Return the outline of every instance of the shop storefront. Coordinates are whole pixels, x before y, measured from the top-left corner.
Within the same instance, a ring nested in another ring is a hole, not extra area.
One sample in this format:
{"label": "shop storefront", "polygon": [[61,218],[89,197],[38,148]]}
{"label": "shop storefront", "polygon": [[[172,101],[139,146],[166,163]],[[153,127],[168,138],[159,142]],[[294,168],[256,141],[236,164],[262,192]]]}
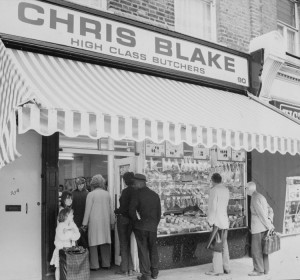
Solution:
{"label": "shop storefront", "polygon": [[[292,156],[287,154],[283,155],[266,153],[261,154],[254,152],[252,154],[252,176],[260,182],[260,188],[269,200],[276,214],[274,222],[276,229],[283,234],[282,236],[283,248],[292,256],[298,256],[297,248],[300,243],[299,217],[300,219],[299,202],[299,183],[298,179],[300,174],[300,160],[299,155]],[[277,108],[291,118],[299,122],[300,103],[299,99],[300,85],[300,74],[299,70],[300,64],[300,58],[293,55],[287,52],[283,37],[279,33],[274,31],[256,38],[251,42],[250,47],[251,51],[255,51],[260,49],[264,49],[264,65],[261,78],[262,86],[258,96],[263,101]],[[265,177],[263,174],[269,174]]]}
{"label": "shop storefront", "polygon": [[[108,190],[113,201],[112,212],[118,205],[118,198],[122,189],[122,173],[128,170],[146,173],[148,180],[148,186],[160,194],[163,216],[158,231],[159,254],[161,268],[178,267],[211,262],[211,253],[204,248],[210,232],[206,219],[209,179],[212,172],[220,172],[230,191],[230,203],[228,211],[230,221],[229,244],[231,258],[243,257],[247,250],[248,220],[245,184],[252,174],[251,151],[260,154],[265,152],[300,157],[299,123],[287,117],[283,113],[248,93],[251,56],[224,47],[114,16],[106,13],[85,10],[66,3],[57,5],[57,1],[18,0],[0,2],[0,54],[1,104],[5,104],[0,111],[1,128],[0,179],[9,190],[1,189],[4,220],[24,227],[31,221],[31,228],[12,234],[9,228],[3,233],[8,240],[14,235],[15,247],[28,248],[18,255],[18,262],[25,257],[28,261],[20,271],[23,279],[47,279],[53,275],[49,263],[52,253],[58,205],[58,185],[73,189],[75,177],[84,176],[88,179],[97,173],[102,173],[108,181]],[[6,256],[12,247],[6,246],[2,259],[4,275],[14,275],[12,260]],[[114,242],[116,264],[120,263],[117,235]],[[28,249],[34,248],[29,258]]]}

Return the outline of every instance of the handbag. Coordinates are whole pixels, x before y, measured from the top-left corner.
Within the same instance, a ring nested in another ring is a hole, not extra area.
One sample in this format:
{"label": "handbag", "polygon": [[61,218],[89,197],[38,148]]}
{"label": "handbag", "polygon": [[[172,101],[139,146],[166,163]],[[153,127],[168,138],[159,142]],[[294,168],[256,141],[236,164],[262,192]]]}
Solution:
{"label": "handbag", "polygon": [[280,236],[278,232],[272,231],[269,230],[266,235],[263,239],[262,244],[263,250],[263,254],[270,254],[279,250],[280,250]]}
{"label": "handbag", "polygon": [[223,230],[221,230],[216,226],[214,224],[213,229],[210,235],[208,243],[206,247],[208,249],[217,252],[222,252],[223,250]]}
{"label": "handbag", "polygon": [[81,228],[79,228],[80,236],[79,240],[77,242],[78,245],[81,246],[86,249],[89,247],[88,240],[88,238],[87,231],[85,231]]}

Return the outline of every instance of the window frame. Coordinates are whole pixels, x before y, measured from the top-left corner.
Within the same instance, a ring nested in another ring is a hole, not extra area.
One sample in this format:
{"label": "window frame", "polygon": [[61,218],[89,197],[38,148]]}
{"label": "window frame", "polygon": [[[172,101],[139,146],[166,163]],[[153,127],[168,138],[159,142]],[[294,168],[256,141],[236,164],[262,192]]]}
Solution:
{"label": "window frame", "polygon": [[[211,27],[211,31],[210,29],[211,34],[211,38],[206,38],[198,36],[198,37],[187,32],[184,32],[184,33],[176,28],[176,16],[175,1],[182,1],[184,0],[174,0],[174,30],[179,33],[192,37],[203,40],[213,42],[217,42],[217,32],[216,28],[217,24],[216,19],[217,21],[216,10],[216,0],[198,0],[204,2],[211,4],[210,5],[210,9]],[[190,0],[186,0],[184,1],[189,1]]]}
{"label": "window frame", "polygon": [[[299,41],[300,43],[299,36],[300,36],[299,31],[299,17],[297,3],[293,1],[290,2],[293,2],[294,6],[295,16],[294,14],[295,20],[295,26],[290,25],[278,19],[277,20],[277,32],[279,29],[279,25],[283,30],[283,36],[285,44],[286,52],[299,56],[300,54],[300,46]],[[292,32],[295,34],[295,38],[294,47],[295,52],[293,53],[288,50],[288,31]]]}

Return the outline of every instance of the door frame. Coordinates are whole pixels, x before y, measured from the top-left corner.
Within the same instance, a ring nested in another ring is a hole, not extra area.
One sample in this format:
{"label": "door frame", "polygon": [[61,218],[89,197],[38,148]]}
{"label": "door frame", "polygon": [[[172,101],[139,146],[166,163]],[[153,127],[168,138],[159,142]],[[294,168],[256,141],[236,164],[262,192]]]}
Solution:
{"label": "door frame", "polygon": [[[105,151],[75,148],[59,148],[59,133],[56,133],[50,136],[42,136],[42,175],[41,173],[42,180],[42,194],[41,192],[42,201],[41,218],[42,222],[41,239],[42,245],[41,254],[42,280],[55,280],[54,272],[49,265],[54,248],[54,243],[55,231],[57,223],[58,205],[59,201],[58,197],[59,171],[58,162],[59,164],[59,151],[70,152],[81,154],[106,155],[108,156],[108,173],[113,173],[113,165],[115,156],[134,157],[135,153],[131,152],[127,152],[113,151],[109,150]],[[108,183],[111,195],[114,191],[114,187],[113,180],[109,179]],[[111,196],[112,200],[115,196]]]}
{"label": "door frame", "polygon": [[[122,179],[122,175],[126,172],[134,172],[135,174],[137,167],[137,157],[133,156],[129,157],[128,157],[120,159],[114,159],[114,183],[115,189],[114,187],[113,206],[114,210],[118,208],[119,206],[119,200],[121,193],[121,192],[124,188],[124,183]],[[120,265],[121,261],[120,252],[120,244],[118,235],[117,224],[115,220],[115,228],[114,249],[114,262],[116,265]],[[120,168],[122,167],[128,167],[121,170]]]}

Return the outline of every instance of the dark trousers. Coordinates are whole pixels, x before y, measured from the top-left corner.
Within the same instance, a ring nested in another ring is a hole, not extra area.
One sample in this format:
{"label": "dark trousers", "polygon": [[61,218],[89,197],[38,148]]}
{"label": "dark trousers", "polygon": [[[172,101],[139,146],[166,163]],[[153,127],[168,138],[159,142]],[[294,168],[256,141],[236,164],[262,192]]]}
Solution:
{"label": "dark trousers", "polygon": [[252,235],[251,248],[251,252],[253,261],[254,271],[255,271],[267,274],[269,271],[269,260],[268,255],[264,254],[263,255],[262,246],[262,241],[265,236],[267,232],[267,231],[259,233],[253,234]]}
{"label": "dark trousers", "polygon": [[142,274],[142,280],[146,280],[151,279],[151,275],[153,276],[157,276],[158,274],[158,264],[159,260],[158,256],[157,245],[156,240],[157,242],[157,232],[153,232],[136,229],[134,229],[134,231],[137,243],[139,260],[140,270]]}
{"label": "dark trousers", "polygon": [[120,244],[120,248],[121,260],[120,270],[124,272],[128,272],[129,270],[133,270],[133,264],[131,255],[130,244],[130,239],[132,231],[132,224],[129,219],[129,218],[122,215],[118,215],[117,220],[117,227]]}

